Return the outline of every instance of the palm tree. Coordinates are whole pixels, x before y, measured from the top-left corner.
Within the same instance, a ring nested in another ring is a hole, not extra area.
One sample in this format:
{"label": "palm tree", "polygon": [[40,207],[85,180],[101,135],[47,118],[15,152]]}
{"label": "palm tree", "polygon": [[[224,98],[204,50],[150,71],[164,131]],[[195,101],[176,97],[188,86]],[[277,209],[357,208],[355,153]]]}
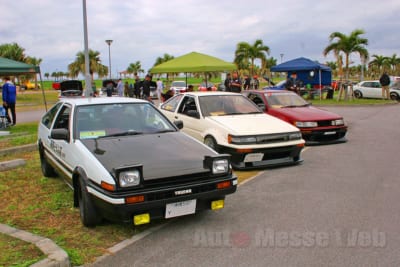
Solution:
{"label": "palm tree", "polygon": [[385,69],[391,68],[388,62],[388,57],[374,54],[374,55],[371,56],[374,58],[373,60],[369,62],[368,66],[371,68],[372,76],[377,76],[381,73],[385,71]]}
{"label": "palm tree", "polygon": [[[108,67],[104,65],[101,64],[100,54],[98,51],[94,51],[89,49],[89,71],[92,79],[93,81],[93,77],[94,73],[97,73],[99,77],[103,77],[107,75],[108,73]],[[76,54],[76,58],[74,62],[68,65],[69,75],[70,73],[71,77],[76,77],[80,73],[85,74],[85,56],[84,52],[79,52]]]}
{"label": "palm tree", "polygon": [[[29,57],[29,56],[25,58],[25,62],[28,64],[36,66],[40,66],[40,65],[42,61],[42,59],[33,57]],[[37,75],[35,74],[33,75],[35,81],[35,85],[36,89],[38,87],[37,84]],[[30,78],[29,76],[33,76],[32,75],[27,76]]]}
{"label": "palm tree", "polygon": [[264,45],[262,40],[261,39],[257,39],[252,46],[251,44],[250,44],[246,42],[241,42],[237,44],[237,48],[235,52],[235,58],[234,62],[239,65],[238,66],[240,70],[240,66],[245,66],[247,62],[248,64],[249,62],[250,72],[252,76],[254,73],[254,61],[259,58],[262,62],[265,61],[270,52],[270,48],[268,46]]}
{"label": "palm tree", "polygon": [[[175,58],[174,57],[173,55],[170,55],[166,53],[162,56],[164,57],[158,57],[157,56],[156,61],[153,66],[154,67],[161,64],[171,60]],[[167,77],[166,78],[168,84],[169,81],[169,73],[167,73]]]}
{"label": "palm tree", "polygon": [[129,74],[133,74],[132,73],[136,75],[139,73],[144,73],[144,70],[142,69],[141,62],[139,61],[134,62],[136,63],[130,63],[127,69],[127,71]]}
{"label": "palm tree", "polygon": [[16,43],[11,43],[13,44],[4,44],[0,45],[0,56],[3,57],[13,60],[23,62],[25,62],[25,57],[26,59],[25,53],[25,49],[21,47]]}
{"label": "palm tree", "polygon": [[[345,56],[345,61],[346,79],[350,78],[349,77],[349,67],[350,55],[355,52],[359,53],[360,57],[368,58],[368,52],[365,46],[368,45],[368,39],[359,37],[360,35],[365,34],[364,30],[360,29],[355,29],[357,30],[352,31],[349,36],[339,32],[333,32],[329,37],[331,43],[325,48],[323,52],[324,56],[330,53],[331,51],[335,53],[336,58],[338,58],[342,52]],[[337,42],[331,42],[335,40]]]}
{"label": "palm tree", "polygon": [[391,74],[395,74],[396,73],[396,69],[397,69],[400,63],[400,58],[398,58],[396,54],[391,55],[393,56],[387,58],[387,64],[390,66],[391,70]]}

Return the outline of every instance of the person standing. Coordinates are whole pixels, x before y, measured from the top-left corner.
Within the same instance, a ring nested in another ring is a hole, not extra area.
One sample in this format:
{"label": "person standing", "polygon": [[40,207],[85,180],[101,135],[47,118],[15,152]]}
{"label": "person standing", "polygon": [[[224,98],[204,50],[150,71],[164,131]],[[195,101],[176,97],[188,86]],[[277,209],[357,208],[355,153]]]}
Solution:
{"label": "person standing", "polygon": [[157,87],[156,91],[157,89],[157,97],[161,102],[161,96],[163,92],[164,87],[163,82],[159,79],[161,78],[158,78],[156,84],[157,84],[156,89]]}
{"label": "person standing", "polygon": [[390,83],[390,78],[389,76],[385,71],[380,78],[379,81],[382,87],[382,98],[385,99],[389,100],[390,98],[390,91],[389,87]]}
{"label": "person standing", "polygon": [[252,80],[251,87],[252,89],[256,89],[256,91],[259,87],[259,83],[258,76],[256,75],[254,75]]}
{"label": "person standing", "polygon": [[122,97],[124,94],[124,86],[122,82],[122,79],[119,79],[117,85],[117,90],[118,96]]}
{"label": "person standing", "polygon": [[142,85],[143,83],[137,75],[135,78],[134,88],[134,92],[135,98],[141,98]]}
{"label": "person standing", "polygon": [[[5,113],[9,124],[14,125],[16,124],[16,114],[15,110],[16,100],[16,86],[11,82],[9,77],[4,77],[5,82],[2,87],[2,94],[3,106],[5,109]],[[12,122],[8,111],[10,109],[11,114],[12,118]]]}
{"label": "person standing", "polygon": [[107,97],[112,97],[112,96],[114,89],[114,85],[112,81],[111,80],[107,82],[106,87],[106,91]]}
{"label": "person standing", "polygon": [[150,95],[151,78],[153,78],[149,75],[147,75],[146,74],[145,79],[143,82],[143,88],[142,95],[143,99],[150,101],[148,102],[153,102]]}
{"label": "person standing", "polygon": [[249,90],[250,88],[250,81],[251,81],[248,75],[244,75],[244,86],[243,84],[244,90]]}
{"label": "person standing", "polygon": [[231,88],[231,77],[230,73],[228,73],[224,82],[225,90],[225,91],[229,92],[231,91],[230,86]]}
{"label": "person standing", "polygon": [[242,86],[242,82],[240,78],[239,79],[238,74],[237,72],[233,72],[232,77],[230,88],[232,92],[241,93]]}

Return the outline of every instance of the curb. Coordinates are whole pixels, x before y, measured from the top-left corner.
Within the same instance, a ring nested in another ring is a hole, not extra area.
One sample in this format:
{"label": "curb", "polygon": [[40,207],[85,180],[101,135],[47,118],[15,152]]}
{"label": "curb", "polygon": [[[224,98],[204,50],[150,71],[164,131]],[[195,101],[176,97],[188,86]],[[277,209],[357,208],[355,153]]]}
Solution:
{"label": "curb", "polygon": [[58,246],[50,239],[41,237],[25,231],[14,228],[4,224],[0,224],[0,232],[7,235],[14,237],[33,244],[41,250],[48,257],[30,266],[37,267],[70,267],[71,265],[67,253]]}
{"label": "curb", "polygon": [[22,152],[28,152],[33,151],[37,149],[37,144],[35,143],[31,144],[29,144],[15,147],[3,149],[0,150],[0,156],[8,155],[10,154]]}

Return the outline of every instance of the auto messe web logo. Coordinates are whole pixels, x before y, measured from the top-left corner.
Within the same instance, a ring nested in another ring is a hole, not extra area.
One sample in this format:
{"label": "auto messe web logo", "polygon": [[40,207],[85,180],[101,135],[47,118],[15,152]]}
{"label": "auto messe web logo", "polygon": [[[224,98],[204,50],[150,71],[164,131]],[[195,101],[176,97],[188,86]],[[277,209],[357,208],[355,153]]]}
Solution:
{"label": "auto messe web logo", "polygon": [[368,231],[364,231],[357,229],[345,230],[335,229],[331,231],[277,231],[270,228],[265,229],[258,229],[252,233],[240,231],[231,231],[225,230],[219,231],[203,229],[197,229],[194,231],[193,244],[194,247],[204,247],[224,248],[228,247],[235,248],[262,247],[260,248],[297,248],[302,247],[315,248],[338,247],[351,248],[355,247],[366,248],[374,247],[383,249],[386,245],[386,233],[375,229]]}

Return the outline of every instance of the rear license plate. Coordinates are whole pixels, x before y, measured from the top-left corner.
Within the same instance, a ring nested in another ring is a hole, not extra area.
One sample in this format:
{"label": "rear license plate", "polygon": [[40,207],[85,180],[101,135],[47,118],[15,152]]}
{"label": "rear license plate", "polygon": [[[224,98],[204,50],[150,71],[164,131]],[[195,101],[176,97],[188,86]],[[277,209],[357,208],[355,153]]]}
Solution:
{"label": "rear license plate", "polygon": [[250,153],[246,155],[244,159],[244,162],[249,162],[262,161],[264,154],[265,153]]}
{"label": "rear license plate", "polygon": [[166,209],[165,218],[169,218],[181,216],[183,215],[194,214],[196,209],[196,199],[192,199],[194,200],[190,200],[172,203],[166,205]]}
{"label": "rear license plate", "polygon": [[333,135],[337,133],[334,131],[330,131],[328,132],[324,132],[324,135]]}

